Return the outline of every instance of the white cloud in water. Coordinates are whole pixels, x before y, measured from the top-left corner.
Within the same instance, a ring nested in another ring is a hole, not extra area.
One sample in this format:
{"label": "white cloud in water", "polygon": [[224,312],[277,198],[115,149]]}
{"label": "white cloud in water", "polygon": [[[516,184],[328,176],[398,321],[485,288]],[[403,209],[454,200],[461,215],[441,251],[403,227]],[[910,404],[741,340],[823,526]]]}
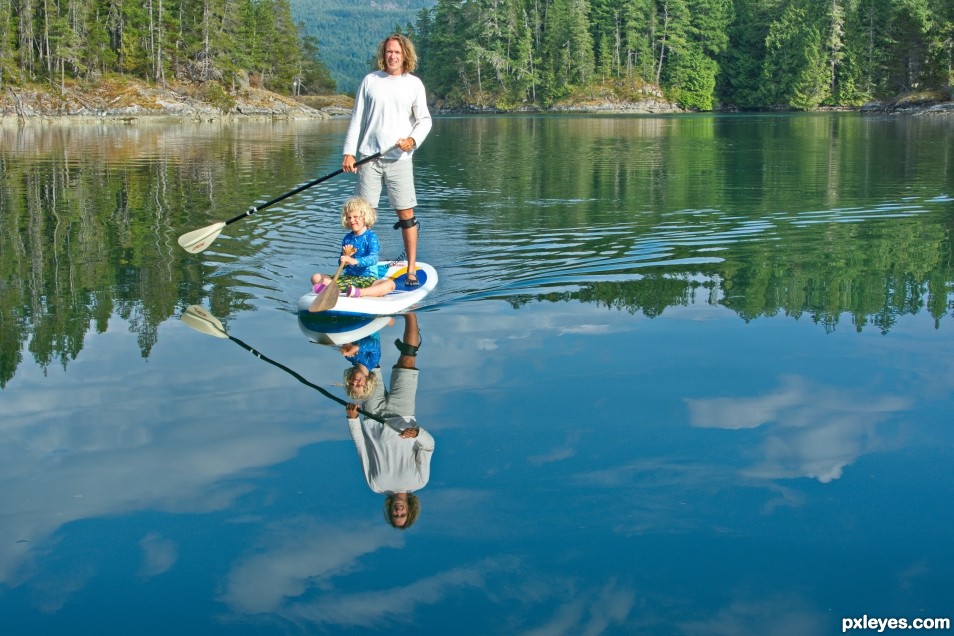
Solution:
{"label": "white cloud in water", "polygon": [[139,544],[143,552],[143,563],[140,569],[140,575],[144,577],[153,577],[168,571],[172,568],[178,559],[178,546],[175,541],[165,538],[156,533],[149,533],[140,540]]}
{"label": "white cloud in water", "polygon": [[356,527],[331,526],[309,519],[297,519],[271,528],[261,542],[263,547],[237,563],[227,576],[220,599],[235,613],[231,620],[240,620],[244,617],[269,619],[277,617],[297,625],[323,626],[380,627],[400,620],[411,622],[417,608],[439,603],[450,594],[457,594],[469,588],[484,589],[489,576],[513,570],[514,561],[506,557],[491,559],[455,568],[412,581],[404,587],[343,593],[338,589],[350,574],[362,569],[361,561],[384,548],[400,548],[404,546],[403,534],[381,523]]}
{"label": "white cloud in water", "polygon": [[691,423],[697,427],[735,430],[765,427],[767,435],[762,442],[762,460],[745,471],[747,475],[764,478],[786,478],[809,477],[825,483],[841,477],[843,469],[862,455],[886,447],[879,428],[892,414],[912,407],[910,399],[894,396],[871,395],[859,390],[837,389],[815,385],[800,377],[784,376],[777,390],[766,395],[742,398],[686,399]]}
{"label": "white cloud in water", "polygon": [[219,599],[235,611],[242,614],[279,613],[288,602],[303,595],[311,588],[325,587],[332,578],[342,576],[358,569],[359,558],[385,548],[398,548],[403,546],[402,534],[382,524],[357,528],[328,526],[311,520],[271,529],[268,538],[269,547],[244,558],[232,568],[225,583],[225,590]]}
{"label": "white cloud in water", "polygon": [[[132,364],[125,368],[99,363],[96,358],[121,358],[117,351],[126,352],[131,336],[118,331],[91,338],[81,358],[71,365],[69,373],[56,372],[55,381],[25,373],[14,399],[0,401],[0,511],[0,585],[17,586],[37,576],[36,558],[44,554],[59,529],[75,521],[147,510],[174,512],[209,512],[226,508],[252,486],[242,477],[294,457],[304,446],[349,438],[338,406],[289,378],[285,373],[255,361],[237,346],[224,346],[221,359],[201,364],[183,364],[180,356],[198,336],[184,325],[172,322],[148,364]],[[145,558],[139,574],[152,577],[177,559],[173,545],[148,536],[141,545]],[[276,405],[291,412],[310,412],[311,419],[276,417]],[[167,363],[176,371],[162,373]],[[239,410],[241,418],[229,416]]]}

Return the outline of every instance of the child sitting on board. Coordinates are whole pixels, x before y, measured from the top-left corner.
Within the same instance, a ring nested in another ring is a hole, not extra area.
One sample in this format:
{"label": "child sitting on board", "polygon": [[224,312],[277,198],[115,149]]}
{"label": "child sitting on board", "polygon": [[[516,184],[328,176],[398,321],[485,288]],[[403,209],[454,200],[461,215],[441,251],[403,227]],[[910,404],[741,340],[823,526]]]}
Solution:
{"label": "child sitting on board", "polygon": [[[377,213],[367,200],[356,196],[344,204],[341,217],[342,226],[351,230],[342,240],[342,254],[338,262],[346,264],[337,282],[338,289],[349,297],[378,297],[386,295],[395,289],[395,282],[389,278],[378,278],[377,264],[380,254],[379,240],[372,228],[377,219]],[[314,293],[319,293],[334,280],[330,276],[317,272],[311,277]]]}

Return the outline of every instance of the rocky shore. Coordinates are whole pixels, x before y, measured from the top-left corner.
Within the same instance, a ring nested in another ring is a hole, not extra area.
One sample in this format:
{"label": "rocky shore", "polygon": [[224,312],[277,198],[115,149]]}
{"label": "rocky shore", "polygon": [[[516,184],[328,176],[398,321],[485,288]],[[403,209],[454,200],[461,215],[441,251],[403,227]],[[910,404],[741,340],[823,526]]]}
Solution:
{"label": "rocky shore", "polygon": [[0,93],[0,118],[3,122],[54,119],[115,119],[130,121],[148,118],[167,118],[183,120],[215,120],[239,117],[296,119],[315,118],[319,119],[350,115],[352,100],[344,96],[291,98],[248,86],[229,94],[217,86],[183,84],[159,86],[124,80],[115,82],[104,82],[94,86],[38,87],[5,87]]}
{"label": "rocky shore", "polygon": [[[350,116],[353,102],[348,96],[306,96],[292,98],[249,86],[228,93],[217,84],[181,84],[158,86],[125,79],[89,85],[6,87],[0,90],[0,123],[52,120],[97,120],[108,119],[129,122],[145,119],[162,118],[199,121],[238,118],[281,119],[326,119]],[[685,111],[658,94],[639,101],[597,100],[554,105],[548,112],[644,114],[681,113]],[[868,103],[859,109],[862,114],[954,114],[954,102],[948,90],[906,95],[890,101]],[[446,110],[455,113],[495,113],[500,111],[476,106]],[[436,106],[434,112],[446,112]]]}

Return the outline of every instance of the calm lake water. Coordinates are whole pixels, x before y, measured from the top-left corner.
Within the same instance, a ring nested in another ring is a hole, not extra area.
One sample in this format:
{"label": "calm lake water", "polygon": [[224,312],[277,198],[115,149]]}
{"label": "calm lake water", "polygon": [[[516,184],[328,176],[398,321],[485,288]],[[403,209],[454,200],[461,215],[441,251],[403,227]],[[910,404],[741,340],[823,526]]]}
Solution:
{"label": "calm lake water", "polygon": [[[337,212],[354,185],[344,174],[226,228],[208,251],[190,256],[175,243],[179,234],[224,220],[338,168],[346,122],[31,125],[0,129],[0,622],[4,634],[661,634],[666,635],[837,634],[855,618],[954,619],[954,118],[866,118],[855,114],[781,115],[441,117],[415,159],[422,226],[419,258],[437,267],[441,284],[413,313],[422,336],[415,417],[435,441],[429,483],[419,491],[420,517],[407,531],[394,530],[383,519],[384,496],[369,489],[340,402],[346,361],[335,347],[319,344],[295,310],[312,272],[334,270],[341,235]],[[380,331],[382,376],[389,381],[408,317],[398,316]],[[216,338],[181,317],[194,304],[221,320],[229,338]],[[377,228],[387,259],[402,253],[390,210]]]}

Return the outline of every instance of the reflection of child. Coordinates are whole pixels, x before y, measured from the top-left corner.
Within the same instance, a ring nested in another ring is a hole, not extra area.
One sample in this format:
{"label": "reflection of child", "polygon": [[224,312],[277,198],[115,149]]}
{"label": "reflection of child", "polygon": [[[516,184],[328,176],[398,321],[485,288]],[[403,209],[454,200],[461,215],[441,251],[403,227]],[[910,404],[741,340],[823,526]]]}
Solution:
{"label": "reflection of child", "polygon": [[[380,254],[380,247],[378,237],[371,228],[377,220],[376,212],[364,198],[354,197],[346,202],[342,210],[341,220],[342,226],[351,230],[342,240],[342,254],[338,262],[346,264],[337,283],[340,290],[350,297],[382,297],[395,289],[395,284],[391,278],[378,278],[377,264]],[[310,277],[315,293],[319,293],[332,281],[331,277],[319,272]]]}
{"label": "reflection of child", "polygon": [[371,372],[380,366],[381,350],[379,332],[359,340],[342,346],[339,350],[352,365],[344,373],[344,381],[346,393],[351,399],[362,401],[368,398],[376,389],[379,381],[379,375]]}

